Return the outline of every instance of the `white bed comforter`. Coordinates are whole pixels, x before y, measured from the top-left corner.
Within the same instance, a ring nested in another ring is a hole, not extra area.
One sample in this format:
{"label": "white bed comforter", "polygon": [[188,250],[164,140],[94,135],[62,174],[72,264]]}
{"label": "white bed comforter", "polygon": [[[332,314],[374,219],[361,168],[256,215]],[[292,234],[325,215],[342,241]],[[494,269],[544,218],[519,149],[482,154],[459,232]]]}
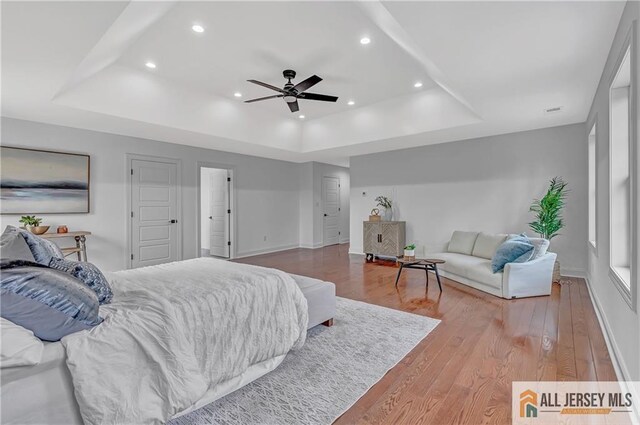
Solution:
{"label": "white bed comforter", "polygon": [[306,299],[292,278],[282,271],[206,258],[201,258],[139,269],[116,272],[108,275],[114,294],[113,302],[100,308],[105,322],[90,330],[70,335],[62,339],[80,411],[86,424],[124,424],[163,423],[201,398],[208,389],[240,374],[253,364],[279,356],[301,346],[305,341],[308,316]]}

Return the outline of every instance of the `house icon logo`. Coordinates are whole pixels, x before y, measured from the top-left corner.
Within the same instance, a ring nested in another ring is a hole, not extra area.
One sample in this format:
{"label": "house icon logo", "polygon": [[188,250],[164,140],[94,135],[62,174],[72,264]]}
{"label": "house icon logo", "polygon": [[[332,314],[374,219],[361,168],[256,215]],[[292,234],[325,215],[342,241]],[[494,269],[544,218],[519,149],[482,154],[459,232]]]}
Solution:
{"label": "house icon logo", "polygon": [[524,390],[520,395],[520,418],[536,418],[538,415],[538,394],[531,390]]}

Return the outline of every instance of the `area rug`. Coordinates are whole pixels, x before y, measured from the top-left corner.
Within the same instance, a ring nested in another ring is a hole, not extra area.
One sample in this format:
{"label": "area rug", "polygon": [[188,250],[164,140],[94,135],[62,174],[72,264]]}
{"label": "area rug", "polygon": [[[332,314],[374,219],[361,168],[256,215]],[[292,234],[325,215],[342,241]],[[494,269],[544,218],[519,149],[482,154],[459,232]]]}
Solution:
{"label": "area rug", "polygon": [[261,425],[306,424],[329,424],[347,410],[438,325],[439,320],[337,297],[337,311],[334,327],[318,326],[310,330],[305,345],[299,350],[290,352],[277,369],[227,396],[189,414],[171,421],[170,425],[249,424]]}

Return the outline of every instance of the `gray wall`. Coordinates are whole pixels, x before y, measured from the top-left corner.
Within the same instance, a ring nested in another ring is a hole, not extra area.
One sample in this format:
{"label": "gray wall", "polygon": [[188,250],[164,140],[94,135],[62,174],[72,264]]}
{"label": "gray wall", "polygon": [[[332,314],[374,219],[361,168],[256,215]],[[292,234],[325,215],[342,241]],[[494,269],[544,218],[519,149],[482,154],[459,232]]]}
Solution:
{"label": "gray wall", "polygon": [[[228,153],[117,135],[12,119],[2,117],[1,145],[58,150],[91,155],[91,214],[61,215],[43,215],[46,225],[67,224],[71,230],[88,230],[94,233],[88,240],[88,259],[106,270],[118,270],[126,267],[126,181],[127,177],[125,157],[127,153],[180,159],[182,168],[182,241],[183,259],[197,257],[197,162],[219,163],[235,167],[237,255],[242,256],[299,246],[299,164]],[[0,217],[0,226],[17,225],[19,216],[4,215]]]}
{"label": "gray wall", "polygon": [[[596,249],[588,248],[588,260],[589,264],[588,277],[593,299],[600,313],[613,349],[613,359],[617,361],[626,380],[640,380],[640,317],[626,302],[610,277],[609,270],[610,241],[609,214],[609,147],[610,143],[609,112],[609,88],[616,72],[615,65],[619,56],[623,51],[623,43],[634,23],[638,26],[640,18],[640,3],[629,1],[626,5],[599,85],[588,118],[583,138],[587,140],[587,133],[596,122],[596,203]],[[632,97],[636,98],[635,121],[635,156],[631,162],[632,181],[638,182],[639,165],[638,130],[640,123],[640,112],[637,108],[637,103],[640,66],[640,29],[636,28],[636,37],[632,41],[632,58],[636,57],[636,63],[632,65]],[[632,254],[632,285],[638,285],[638,269],[640,265],[640,254],[638,250],[640,211],[638,204],[638,187],[635,186],[636,197],[631,210],[635,224],[635,232],[631,235],[636,252]],[[640,305],[640,293],[637,293],[636,305]]]}
{"label": "gray wall", "polygon": [[354,157],[350,159],[351,185],[351,252],[362,253],[362,221],[367,219],[378,195],[390,196],[394,202],[394,219],[407,221],[407,243],[417,243],[417,254],[437,249],[447,241],[454,230],[518,233],[525,232],[532,235],[527,224],[533,217],[528,211],[532,198],[543,196],[550,178],[561,175],[569,184],[571,190],[565,212],[566,226],[561,235],[552,241],[551,249],[559,254],[559,259],[565,272],[576,274],[585,273],[587,261],[587,149],[584,124],[572,125],[517,133]]}

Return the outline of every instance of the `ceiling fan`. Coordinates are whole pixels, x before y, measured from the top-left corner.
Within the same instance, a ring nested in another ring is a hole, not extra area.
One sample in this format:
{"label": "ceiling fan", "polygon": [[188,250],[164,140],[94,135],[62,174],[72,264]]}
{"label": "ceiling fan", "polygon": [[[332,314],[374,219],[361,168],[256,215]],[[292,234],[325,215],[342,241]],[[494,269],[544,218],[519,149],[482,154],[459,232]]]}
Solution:
{"label": "ceiling fan", "polygon": [[255,80],[247,80],[250,82],[270,89],[279,92],[280,94],[245,101],[245,103],[250,103],[270,99],[279,98],[283,98],[292,112],[299,112],[298,99],[332,102],[336,102],[338,97],[320,94],[304,92],[308,89],[323,80],[316,75],[314,75],[295,85],[290,81],[296,77],[296,72],[292,70],[285,70],[283,73],[284,78],[288,80],[282,89],[266,83]]}

